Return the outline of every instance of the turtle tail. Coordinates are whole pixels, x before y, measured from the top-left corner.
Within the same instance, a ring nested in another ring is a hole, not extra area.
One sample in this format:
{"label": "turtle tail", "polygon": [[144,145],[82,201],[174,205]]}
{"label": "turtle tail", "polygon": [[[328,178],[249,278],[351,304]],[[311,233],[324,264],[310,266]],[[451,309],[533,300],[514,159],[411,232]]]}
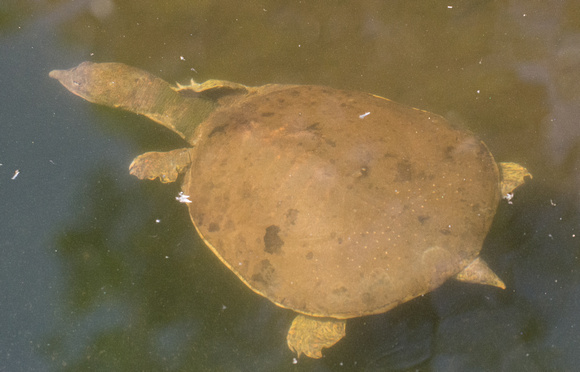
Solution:
{"label": "turtle tail", "polygon": [[168,128],[187,140],[193,129],[203,121],[216,106],[216,102],[206,98],[183,97],[165,81],[145,71],[119,63],[101,63],[83,62],[78,66],[68,70],[54,70],[50,72],[49,76],[56,79],[71,92],[91,102],[115,108],[121,108],[131,112],[143,115]]}

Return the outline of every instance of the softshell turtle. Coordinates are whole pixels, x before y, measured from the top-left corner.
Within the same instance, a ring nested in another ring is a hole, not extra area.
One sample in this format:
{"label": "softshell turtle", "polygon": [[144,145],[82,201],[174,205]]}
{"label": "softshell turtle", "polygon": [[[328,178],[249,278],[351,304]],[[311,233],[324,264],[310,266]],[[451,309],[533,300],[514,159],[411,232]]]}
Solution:
{"label": "softshell turtle", "polygon": [[141,114],[170,129],[187,142],[187,147],[167,152],[149,152],[137,157],[130,166],[130,173],[140,178],[173,182],[183,173],[183,196],[195,228],[215,255],[253,291],[279,306],[298,312],[286,339],[291,350],[318,359],[323,348],[330,347],[344,336],[346,319],[385,312],[402,303],[437,288],[449,278],[506,288],[504,284],[478,256],[501,197],[508,195],[530,175],[524,167],[513,163],[496,163],[484,143],[466,131],[453,128],[442,116],[405,106],[375,95],[320,86],[274,84],[256,87],[215,80],[174,87],[147,72],[122,64],[85,62],[74,68],[49,73],[69,90],[88,101]]}

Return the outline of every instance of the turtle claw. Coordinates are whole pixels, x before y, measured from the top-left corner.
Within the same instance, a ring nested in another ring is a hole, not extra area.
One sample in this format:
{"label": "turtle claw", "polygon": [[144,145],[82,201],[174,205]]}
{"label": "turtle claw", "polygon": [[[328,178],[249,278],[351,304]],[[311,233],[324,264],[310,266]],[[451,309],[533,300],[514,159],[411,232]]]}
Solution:
{"label": "turtle claw", "polygon": [[184,169],[188,167],[190,163],[189,148],[183,148],[167,152],[147,152],[135,158],[129,167],[130,173],[140,179],[146,179],[153,180],[157,177],[163,183],[168,183],[176,181],[179,175]]}
{"label": "turtle claw", "polygon": [[287,336],[287,342],[289,347],[292,351],[297,353],[299,358],[302,353],[311,358],[317,359],[322,357],[322,349],[331,347],[345,336],[345,330],[346,320],[329,318],[316,318],[303,315],[298,315],[293,321]]}

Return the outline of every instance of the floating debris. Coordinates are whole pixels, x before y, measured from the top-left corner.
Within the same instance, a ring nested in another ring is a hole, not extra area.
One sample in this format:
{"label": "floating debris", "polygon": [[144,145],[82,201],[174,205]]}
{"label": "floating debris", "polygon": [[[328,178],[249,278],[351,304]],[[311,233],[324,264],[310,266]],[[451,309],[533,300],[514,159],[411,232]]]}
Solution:
{"label": "floating debris", "polygon": [[176,197],[176,201],[177,200],[182,203],[192,203],[192,201],[188,199],[191,197],[189,195],[185,195],[183,192],[179,192],[178,196]]}

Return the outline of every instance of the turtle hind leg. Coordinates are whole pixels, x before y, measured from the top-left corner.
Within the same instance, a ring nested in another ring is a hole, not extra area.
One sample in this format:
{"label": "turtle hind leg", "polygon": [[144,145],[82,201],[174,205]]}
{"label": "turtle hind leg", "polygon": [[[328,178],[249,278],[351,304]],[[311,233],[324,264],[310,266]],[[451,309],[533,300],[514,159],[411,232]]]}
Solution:
{"label": "turtle hind leg", "polygon": [[293,321],[287,336],[287,342],[290,349],[298,354],[298,358],[302,353],[311,358],[322,358],[322,348],[328,348],[332,346],[345,336],[345,330],[346,320],[329,318],[317,318],[299,314]]}
{"label": "turtle hind leg", "polygon": [[501,189],[502,197],[505,198],[511,193],[518,187],[524,183],[526,177],[532,178],[531,173],[524,167],[516,163],[508,162],[500,162],[499,166],[501,174]]}
{"label": "turtle hind leg", "polygon": [[504,283],[489,267],[482,259],[478,257],[470,264],[464,269],[456,275],[455,279],[461,281],[472,283],[494,286],[503,289],[507,288]]}
{"label": "turtle hind leg", "polygon": [[130,173],[140,179],[148,179],[153,180],[157,178],[164,183],[168,183],[176,181],[178,176],[188,167],[191,162],[190,152],[191,148],[182,148],[166,152],[147,152],[135,158],[129,167]]}

